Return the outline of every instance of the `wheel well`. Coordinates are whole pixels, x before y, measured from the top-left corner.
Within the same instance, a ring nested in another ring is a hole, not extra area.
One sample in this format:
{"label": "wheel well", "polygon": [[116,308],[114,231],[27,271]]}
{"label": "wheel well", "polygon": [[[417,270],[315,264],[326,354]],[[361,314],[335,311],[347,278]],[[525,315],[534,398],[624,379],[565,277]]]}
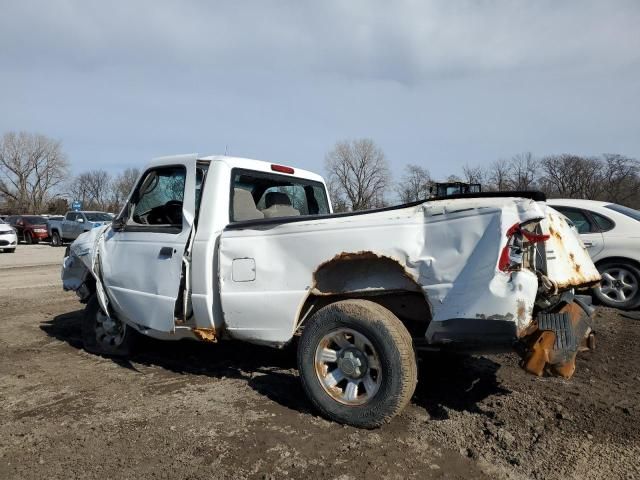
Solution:
{"label": "wheel well", "polygon": [[601,259],[594,263],[597,267],[605,263],[619,262],[620,263],[630,264],[636,268],[640,270],[640,262],[636,261],[636,260],[624,257],[606,257],[608,258]]}
{"label": "wheel well", "polygon": [[340,300],[351,298],[365,299],[381,305],[396,315],[414,337],[423,337],[432,317],[430,305],[421,288],[413,276],[398,260],[371,252],[359,252],[355,253],[343,253],[324,263],[314,272],[313,285],[307,298],[300,311],[296,330],[299,330],[306,320],[322,307]]}

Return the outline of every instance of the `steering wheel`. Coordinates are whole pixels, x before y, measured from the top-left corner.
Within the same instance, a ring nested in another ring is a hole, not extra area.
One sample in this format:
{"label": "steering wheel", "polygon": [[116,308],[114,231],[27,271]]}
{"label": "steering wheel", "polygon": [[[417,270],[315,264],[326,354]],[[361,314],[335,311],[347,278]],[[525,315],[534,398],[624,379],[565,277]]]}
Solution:
{"label": "steering wheel", "polygon": [[178,224],[182,222],[182,214],[183,202],[178,200],[170,200],[164,204],[163,209],[164,216],[169,224]]}

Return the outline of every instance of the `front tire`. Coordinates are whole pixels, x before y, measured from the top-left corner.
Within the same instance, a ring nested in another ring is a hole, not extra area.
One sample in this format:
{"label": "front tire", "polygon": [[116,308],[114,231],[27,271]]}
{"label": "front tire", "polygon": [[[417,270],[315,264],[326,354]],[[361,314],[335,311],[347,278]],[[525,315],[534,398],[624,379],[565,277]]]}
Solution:
{"label": "front tire", "polygon": [[33,244],[34,242],[34,240],[31,233],[27,232],[26,234],[25,232],[25,243],[28,244]]}
{"label": "front tire", "polygon": [[594,289],[594,294],[601,303],[609,307],[617,308],[626,310],[635,308],[640,305],[640,271],[635,267],[627,263],[619,261],[608,261],[598,265],[598,269],[602,277],[601,285]]}
{"label": "front tire", "polygon": [[52,246],[57,247],[62,246],[62,240],[58,232],[56,231],[55,230],[52,234],[51,240]]}
{"label": "front tire", "polygon": [[397,317],[387,309],[371,301],[355,299],[340,301],[326,306],[315,313],[304,328],[298,349],[298,366],[303,387],[314,406],[326,417],[337,422],[363,428],[375,428],[389,421],[407,405],[415,390],[417,379],[417,366],[410,334]]}
{"label": "front tire", "polygon": [[114,317],[110,317],[103,312],[99,304],[97,296],[94,294],[87,303],[83,316],[81,330],[84,347],[88,352],[107,356],[124,357],[130,355],[133,351],[137,337],[137,332],[131,327]]}

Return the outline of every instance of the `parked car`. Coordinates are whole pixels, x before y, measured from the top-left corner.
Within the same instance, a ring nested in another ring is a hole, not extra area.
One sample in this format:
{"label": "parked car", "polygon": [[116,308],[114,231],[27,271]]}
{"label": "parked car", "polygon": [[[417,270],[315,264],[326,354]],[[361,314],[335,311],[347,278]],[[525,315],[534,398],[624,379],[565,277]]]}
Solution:
{"label": "parked car", "polygon": [[564,217],[535,199],[479,194],[479,198],[432,200],[371,211],[333,214],[325,183],[320,176],[300,169],[248,159],[188,155],[158,159],[144,171],[125,206],[113,223],[82,234],[70,245],[62,271],[64,290],[74,290],[86,305],[81,334],[86,350],[114,356],[130,353],[138,333],[165,340],[190,339],[207,342],[234,339],[281,348],[300,334],[297,357],[303,388],[317,409],[331,419],[361,427],[376,427],[401,411],[413,394],[417,379],[416,351],[438,349],[499,351],[519,345],[525,370],[540,375],[546,371],[569,378],[574,373],[576,351],[591,344],[592,309],[573,293],[574,289],[597,284],[601,279],[579,238]]}
{"label": "parked car", "polygon": [[38,243],[47,239],[48,239],[47,225],[47,221],[44,217],[36,215],[15,215],[7,218],[7,221],[16,231],[18,238],[29,244]]}
{"label": "parked car", "polygon": [[547,203],[569,218],[578,231],[591,257],[602,276],[601,286],[594,288],[594,296],[606,306],[624,309],[633,309],[640,306],[640,211],[609,202],[569,199],[552,199]]}
{"label": "parked car", "polygon": [[8,224],[2,220],[0,220],[0,251],[11,253],[15,252],[18,243],[16,231]]}
{"label": "parked car", "polygon": [[51,218],[47,224],[48,233],[53,246],[60,246],[65,242],[74,240],[82,233],[111,222],[113,218],[109,213],[94,211],[68,211],[65,216],[55,220]]}

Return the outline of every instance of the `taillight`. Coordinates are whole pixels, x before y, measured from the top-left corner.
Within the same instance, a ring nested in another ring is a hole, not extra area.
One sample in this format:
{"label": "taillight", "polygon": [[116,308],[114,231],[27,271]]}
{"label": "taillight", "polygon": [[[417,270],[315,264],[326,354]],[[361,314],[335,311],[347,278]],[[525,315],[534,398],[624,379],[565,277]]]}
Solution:
{"label": "taillight", "polygon": [[521,228],[520,224],[515,224],[508,229],[506,234],[507,238],[507,242],[501,253],[498,265],[499,270],[505,272],[518,270],[522,267],[522,263],[524,252],[523,244],[525,239],[531,244],[543,242],[549,239],[549,235],[537,234],[533,233]]}

